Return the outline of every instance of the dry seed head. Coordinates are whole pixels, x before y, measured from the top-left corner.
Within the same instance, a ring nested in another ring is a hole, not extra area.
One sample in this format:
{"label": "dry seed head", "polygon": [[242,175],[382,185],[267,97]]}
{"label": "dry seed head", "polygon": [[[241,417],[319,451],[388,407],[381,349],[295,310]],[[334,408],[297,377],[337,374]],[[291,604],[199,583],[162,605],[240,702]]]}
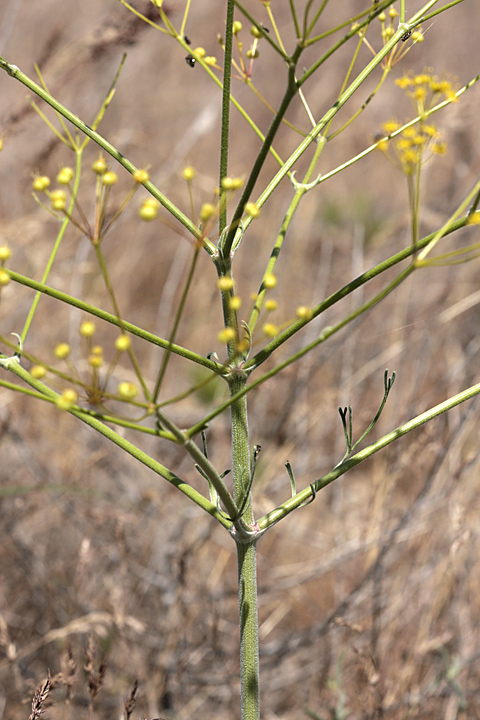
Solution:
{"label": "dry seed head", "polygon": [[120,383],[119,384],[117,390],[118,394],[122,399],[129,400],[133,400],[137,396],[138,392],[138,388],[134,383],[125,381]]}

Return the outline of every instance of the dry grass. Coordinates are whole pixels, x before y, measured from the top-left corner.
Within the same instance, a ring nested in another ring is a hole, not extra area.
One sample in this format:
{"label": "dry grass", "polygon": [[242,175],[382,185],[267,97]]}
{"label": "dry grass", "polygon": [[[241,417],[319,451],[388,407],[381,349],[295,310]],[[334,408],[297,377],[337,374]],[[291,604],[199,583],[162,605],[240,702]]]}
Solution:
{"label": "dry grass", "polygon": [[[229,537],[175,491],[71,417],[1,389],[0,394],[0,720],[20,720],[33,699],[31,718],[112,718],[237,719],[239,686],[235,548]],[[473,401],[406,438],[322,492],[314,503],[271,530],[259,545],[260,627],[264,720],[301,719],[305,707],[322,718],[454,719],[480,717],[480,618],[478,401]],[[367,426],[381,399],[384,368],[395,369],[398,377],[375,436],[479,380],[478,264],[417,274],[354,328],[266,385],[251,400],[251,437],[262,445],[254,502],[262,514],[289,496],[289,482],[283,463],[291,461],[301,488],[332,467],[344,453],[338,406],[352,405],[357,436]],[[104,0],[56,3],[45,0],[27,9],[10,2],[0,8],[0,21],[13,12],[2,54],[29,74],[38,59],[52,93],[87,119],[94,116],[125,47],[130,56],[102,131],[139,165],[150,161],[154,180],[186,208],[180,172],[186,161],[201,169],[206,200],[217,175],[217,158],[211,139],[219,124],[219,96],[201,74],[186,67],[182,51],[132,22],[125,10]],[[292,230],[289,260],[279,262],[279,319],[289,318],[297,304],[311,304],[408,242],[404,185],[393,169],[376,157],[305,199],[302,218]],[[31,170],[54,174],[66,156],[29,108],[23,89],[5,76],[0,77],[0,127],[6,135],[0,160],[0,238],[13,248],[13,268],[37,278],[51,247],[56,227],[34,206],[29,190]],[[166,227],[139,227],[133,208],[104,243],[126,318],[165,335],[189,246]],[[478,89],[439,119],[451,146],[450,156],[426,169],[424,232],[438,227],[478,174]],[[471,30],[480,20],[480,5],[467,2],[436,22],[419,52],[410,54],[408,66],[419,70],[426,64],[457,74],[463,83],[476,73],[477,46]],[[214,270],[204,257],[179,341],[204,354],[213,351],[222,316],[211,288]],[[108,308],[84,241],[73,232],[64,247],[51,283]],[[249,246],[237,259],[238,290],[245,298],[258,284],[256,261],[265,258],[291,192],[286,185],[274,205],[266,206]],[[79,316],[44,298],[28,344],[32,353],[49,358],[55,342],[75,337]],[[328,156],[332,165],[364,147],[382,120],[409,112],[392,86],[345,142]],[[27,289],[10,287],[2,294],[1,331],[4,336],[22,326],[32,295]],[[198,488],[202,482],[178,448],[141,438],[143,448]],[[214,52],[217,29],[204,21],[219,4],[204,0],[187,34]],[[209,430],[209,454],[219,469],[230,466],[227,422],[217,419]],[[256,147],[236,117],[232,169],[244,173]],[[284,87],[269,53],[257,80],[274,104]],[[342,68],[331,66],[331,85],[310,88],[315,114],[327,107]],[[173,419],[187,426],[206,410],[201,398],[171,408]],[[185,388],[192,380],[182,362],[168,374],[168,396]],[[138,345],[138,355],[153,378],[160,354]],[[361,300],[359,292],[323,320],[326,325]],[[288,346],[289,352],[319,330],[318,324]],[[277,148],[285,156],[292,144],[286,131]],[[265,128],[269,111],[259,110],[254,117]],[[278,10],[280,23],[287,23],[287,2]],[[245,87],[234,88],[251,108]],[[112,333],[102,327],[99,331],[107,346]],[[90,187],[82,199],[89,208]]]}

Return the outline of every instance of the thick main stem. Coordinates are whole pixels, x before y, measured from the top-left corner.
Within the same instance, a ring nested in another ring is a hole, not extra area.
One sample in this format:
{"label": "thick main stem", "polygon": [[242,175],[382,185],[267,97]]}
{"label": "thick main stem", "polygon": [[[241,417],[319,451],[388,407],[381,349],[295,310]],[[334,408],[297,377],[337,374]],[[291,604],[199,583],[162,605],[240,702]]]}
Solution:
{"label": "thick main stem", "polygon": [[[239,597],[240,659],[241,685],[241,720],[260,720],[259,687],[259,658],[256,559],[256,543],[254,539],[248,542],[237,542]],[[234,401],[231,407],[232,450],[234,489],[234,497],[237,507],[241,507],[249,485],[251,468],[246,394]],[[244,389],[247,383],[247,377],[239,374],[233,377],[230,383],[230,392],[232,396]],[[254,524],[251,498],[245,507],[244,520],[250,526]]]}

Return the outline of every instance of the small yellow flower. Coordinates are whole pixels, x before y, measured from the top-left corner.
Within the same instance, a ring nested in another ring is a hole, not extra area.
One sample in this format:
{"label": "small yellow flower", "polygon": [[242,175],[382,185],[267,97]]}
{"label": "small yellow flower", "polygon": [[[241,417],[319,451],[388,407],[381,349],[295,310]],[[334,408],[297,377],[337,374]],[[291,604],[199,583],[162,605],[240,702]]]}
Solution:
{"label": "small yellow flower", "polygon": [[236,311],[240,309],[242,302],[241,297],[239,296],[235,296],[235,295],[231,297],[229,301],[229,305],[230,309]]}
{"label": "small yellow flower", "polygon": [[139,210],[139,217],[143,220],[147,222],[152,221],[158,216],[159,209],[159,205],[157,201],[153,198],[144,201],[141,206]]}
{"label": "small yellow flower", "polygon": [[41,192],[45,191],[49,187],[51,183],[50,179],[46,176],[39,176],[34,179],[32,186],[35,192]]}
{"label": "small yellow flower", "polygon": [[395,84],[401,88],[401,89],[405,89],[409,87],[413,84],[413,82],[411,78],[407,76],[405,76],[396,80],[395,79]]}
{"label": "small yellow flower", "polygon": [[298,319],[305,320],[309,320],[312,316],[312,309],[306,306],[298,306],[296,309],[296,315]]}
{"label": "small yellow flower", "polygon": [[273,300],[274,299],[270,299],[265,301],[265,307],[266,311],[271,312],[275,311],[277,308],[277,301]]}
{"label": "small yellow flower", "polygon": [[227,292],[233,289],[234,285],[234,282],[232,278],[227,276],[223,276],[218,279],[217,284],[218,289],[222,291],[223,292]]}
{"label": "small yellow flower", "polygon": [[219,342],[224,343],[228,343],[236,339],[236,333],[234,329],[230,327],[228,327],[223,330],[219,332],[218,337]]}
{"label": "small yellow flower", "polygon": [[41,379],[45,377],[47,373],[47,371],[45,367],[41,365],[35,365],[31,367],[30,373],[33,377],[37,379]]}
{"label": "small yellow flower", "polygon": [[243,183],[243,179],[239,178],[226,177],[222,179],[221,185],[222,189],[227,191],[236,190],[242,187]]}
{"label": "small yellow flower", "polygon": [[107,170],[107,164],[105,159],[101,155],[91,166],[91,168],[95,174],[99,175],[103,175]]}
{"label": "small yellow flower", "polygon": [[102,356],[103,352],[103,350],[102,346],[98,345],[92,346],[91,353],[98,356]]}
{"label": "small yellow flower", "polygon": [[422,32],[417,30],[418,31],[413,31],[412,36],[412,41],[415,43],[419,43],[423,42],[424,38],[424,36]]}
{"label": "small yellow flower", "polygon": [[8,260],[11,256],[11,250],[6,246],[0,246],[0,262],[4,262]]}
{"label": "small yellow flower", "polygon": [[63,167],[59,172],[56,179],[59,184],[63,185],[67,185],[73,180],[74,176],[74,170],[70,167]]}
{"label": "small yellow flower", "polygon": [[401,124],[394,120],[390,120],[382,124],[382,128],[385,134],[385,135],[389,135],[399,129],[400,125]]}
{"label": "small yellow flower", "polygon": [[205,57],[206,53],[205,49],[202,47],[197,47],[193,52],[192,54],[197,56],[202,59],[203,58]]}
{"label": "small yellow flower", "polygon": [[72,389],[68,389],[63,391],[62,395],[57,398],[56,402],[57,408],[64,410],[68,410],[72,408],[76,404],[78,400],[78,396],[76,392]]}
{"label": "small yellow flower", "polygon": [[132,176],[135,181],[136,182],[142,184],[146,182],[150,179],[149,173],[145,170],[141,169],[136,169],[138,170],[135,170]]}
{"label": "small yellow flower", "polygon": [[133,400],[137,396],[138,392],[138,387],[134,383],[125,381],[120,383],[119,384],[117,390],[118,394],[122,399],[129,400]]}
{"label": "small yellow flower", "polygon": [[480,211],[477,211],[471,215],[468,220],[468,224],[475,225],[480,225]]}
{"label": "small yellow flower", "polygon": [[263,284],[266,289],[273,289],[277,284],[277,280],[276,276],[272,273],[267,273],[264,278]]}
{"label": "small yellow flower", "polygon": [[99,355],[91,353],[88,359],[88,362],[91,367],[95,369],[102,367],[103,363],[103,357]]}
{"label": "small yellow flower", "polygon": [[234,35],[238,34],[242,29],[242,23],[239,21],[234,21],[232,27],[232,31]]}
{"label": "small yellow flower", "polygon": [[54,353],[57,359],[65,359],[70,355],[71,349],[70,345],[67,343],[59,343],[55,348]]}
{"label": "small yellow flower", "polygon": [[95,323],[89,320],[86,320],[81,323],[80,330],[80,334],[84,337],[92,337],[95,332],[96,328]]}
{"label": "small yellow flower", "polygon": [[216,209],[214,205],[210,203],[204,203],[201,208],[200,211],[200,220],[204,222],[210,219],[215,213]]}
{"label": "small yellow flower", "polygon": [[113,171],[107,171],[103,173],[102,178],[102,184],[108,187],[113,185],[117,183],[118,181],[118,175]]}
{"label": "small yellow flower", "polygon": [[251,26],[250,31],[250,33],[253,37],[257,39],[261,39],[263,36],[263,35],[259,29],[255,26]]}
{"label": "small yellow flower", "polygon": [[118,351],[121,352],[127,351],[131,346],[131,342],[130,337],[124,334],[123,334],[116,338],[115,342],[115,346]]}
{"label": "small yellow flower", "polygon": [[248,215],[253,218],[255,218],[259,216],[260,212],[260,210],[256,204],[252,202],[248,202],[245,206],[245,210]]}
{"label": "small yellow flower", "polygon": [[265,323],[262,329],[265,336],[273,338],[274,337],[278,334],[278,328],[275,324],[271,323]]}
{"label": "small yellow flower", "polygon": [[61,211],[65,209],[67,198],[65,191],[59,189],[51,192],[50,195],[50,199],[52,208],[57,211]]}
{"label": "small yellow flower", "polygon": [[10,275],[7,270],[2,267],[1,269],[0,267],[0,287],[5,286],[11,281],[11,279]]}
{"label": "small yellow flower", "polygon": [[432,149],[432,153],[438,155],[445,155],[447,151],[447,143],[444,141],[437,140],[439,141],[434,142],[434,143],[431,148]]}
{"label": "small yellow flower", "polygon": [[194,168],[190,166],[188,166],[183,170],[182,174],[183,178],[188,182],[190,182],[195,178],[196,172]]}
{"label": "small yellow flower", "polygon": [[216,57],[212,56],[206,56],[204,59],[204,61],[206,65],[215,66],[217,62],[217,61]]}

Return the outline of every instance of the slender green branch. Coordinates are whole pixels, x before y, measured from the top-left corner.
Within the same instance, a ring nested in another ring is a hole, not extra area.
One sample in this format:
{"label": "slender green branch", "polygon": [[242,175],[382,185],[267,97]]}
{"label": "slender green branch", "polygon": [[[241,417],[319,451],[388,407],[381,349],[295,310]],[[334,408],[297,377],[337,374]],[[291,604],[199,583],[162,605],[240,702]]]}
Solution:
{"label": "slender green branch", "polygon": [[169,343],[169,341],[159,337],[137,326],[85,302],[60,291],[45,285],[13,271],[9,270],[10,277],[13,281],[41,292],[41,293],[59,300],[118,327],[123,330],[139,337],[152,344],[156,345],[205,367],[217,374],[223,374],[227,371],[217,363],[183,347]]}
{"label": "slender green branch", "polygon": [[[84,412],[79,408],[74,407],[67,411],[108,439],[137,460],[173,485],[194,502],[228,529],[232,528],[232,523],[222,515],[214,505],[187,483],[179,478],[167,468],[121,436],[108,426]],[[57,402],[60,396],[42,383],[31,376],[19,363],[15,362],[9,364],[9,370],[39,393]]]}
{"label": "slender green branch", "polygon": [[229,144],[230,112],[230,97],[232,62],[233,34],[234,10],[234,0],[227,0],[226,28],[225,35],[224,60],[224,68],[222,94],[222,114],[220,148],[220,160],[219,185],[221,196],[219,219],[219,234],[221,234],[227,225],[227,211],[225,191],[222,192],[222,181],[227,176],[228,170]]}
{"label": "slender green branch", "polygon": [[466,401],[480,394],[480,383],[478,383],[421,414],[397,428],[355,455],[313,483],[307,488],[301,491],[281,505],[261,518],[257,523],[260,531],[264,532],[293,511],[311,499],[315,493],[393,442],[437,417]]}

